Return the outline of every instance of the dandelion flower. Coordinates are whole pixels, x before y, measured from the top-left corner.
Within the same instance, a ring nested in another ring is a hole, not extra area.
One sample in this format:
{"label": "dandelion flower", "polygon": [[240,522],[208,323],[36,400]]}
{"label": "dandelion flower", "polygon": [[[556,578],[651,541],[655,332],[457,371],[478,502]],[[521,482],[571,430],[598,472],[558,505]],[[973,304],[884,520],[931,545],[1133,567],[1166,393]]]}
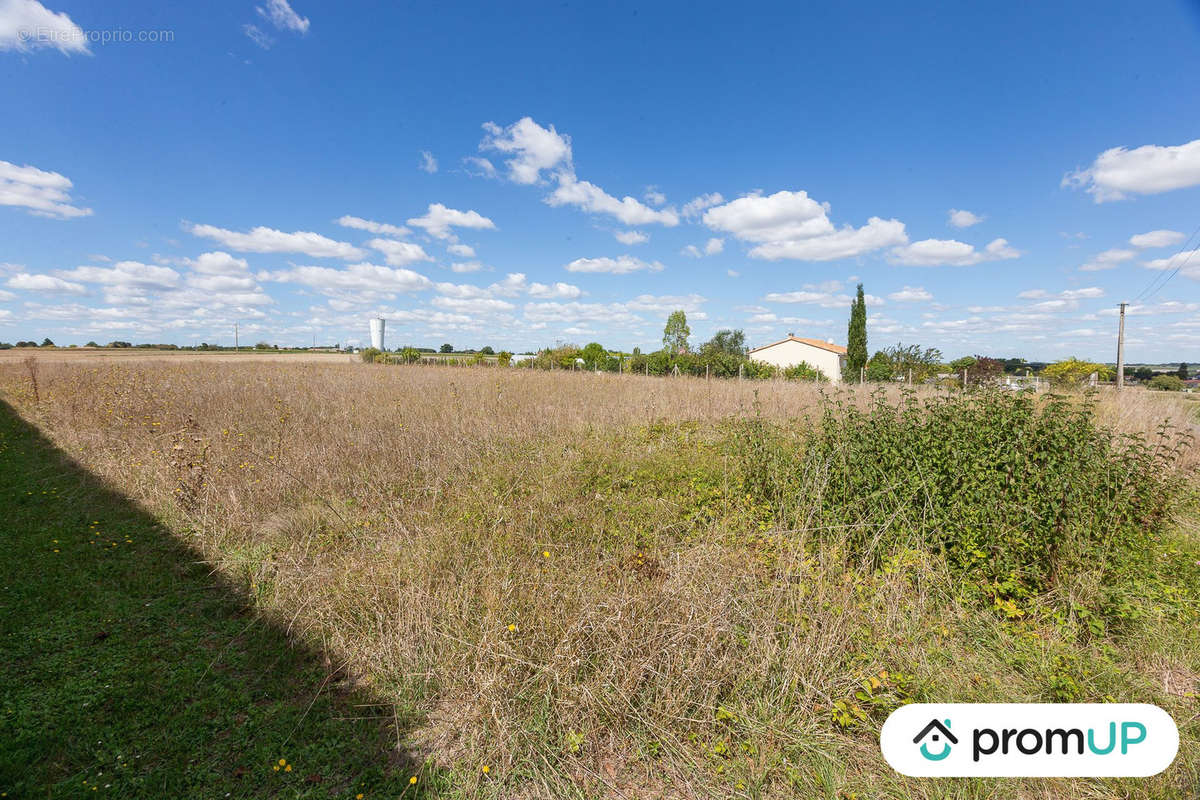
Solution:
{"label": "dandelion flower", "polygon": [[490,773],[490,766],[486,765],[482,765],[482,771],[485,775],[486,774]]}
{"label": "dandelion flower", "polygon": [[283,766],[287,764],[286,759],[281,758],[278,762],[280,766]]}
{"label": "dandelion flower", "polygon": [[542,554],[545,558],[549,558],[551,553],[547,550],[543,550]]}
{"label": "dandelion flower", "polygon": [[508,629],[511,633],[512,632],[516,630],[516,628],[515,624],[510,624],[508,625]]}
{"label": "dandelion flower", "polygon": [[418,782],[416,781],[418,780],[416,776],[411,776],[409,782],[410,785],[414,785]]}
{"label": "dandelion flower", "polygon": [[288,772],[292,771],[292,766],[293,765],[289,764],[285,766],[285,771]]}

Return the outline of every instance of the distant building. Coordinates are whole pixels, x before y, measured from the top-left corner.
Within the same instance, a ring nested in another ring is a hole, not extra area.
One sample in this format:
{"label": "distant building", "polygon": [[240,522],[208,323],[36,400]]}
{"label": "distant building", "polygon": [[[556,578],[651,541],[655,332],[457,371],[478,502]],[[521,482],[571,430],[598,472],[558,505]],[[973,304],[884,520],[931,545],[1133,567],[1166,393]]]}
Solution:
{"label": "distant building", "polygon": [[841,383],[847,350],[845,347],[817,339],[799,337],[789,334],[787,338],[774,343],[750,350],[749,357],[754,360],[774,365],[782,369],[792,367],[804,362],[820,371],[833,383]]}
{"label": "distant building", "polygon": [[385,320],[381,318],[375,318],[370,320],[370,330],[371,346],[379,350],[385,350]]}

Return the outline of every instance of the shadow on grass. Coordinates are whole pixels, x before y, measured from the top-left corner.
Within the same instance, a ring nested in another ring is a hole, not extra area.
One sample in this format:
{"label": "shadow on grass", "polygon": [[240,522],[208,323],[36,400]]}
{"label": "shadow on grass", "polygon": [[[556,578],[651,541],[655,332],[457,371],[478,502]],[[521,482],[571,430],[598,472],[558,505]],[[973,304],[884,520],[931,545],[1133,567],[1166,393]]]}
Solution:
{"label": "shadow on grass", "polygon": [[193,552],[127,498],[106,487],[0,401],[0,714],[0,791],[8,797],[357,797],[436,796],[441,775],[401,754],[397,742],[409,720],[397,717],[394,707],[348,684],[320,653],[291,642],[285,632],[257,615],[243,591],[213,575]]}

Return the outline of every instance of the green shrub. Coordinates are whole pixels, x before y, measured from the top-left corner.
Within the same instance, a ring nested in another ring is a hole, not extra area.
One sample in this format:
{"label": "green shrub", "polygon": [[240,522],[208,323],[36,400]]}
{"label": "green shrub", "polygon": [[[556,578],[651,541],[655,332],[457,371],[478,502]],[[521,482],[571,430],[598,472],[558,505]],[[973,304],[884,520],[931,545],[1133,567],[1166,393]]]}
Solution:
{"label": "green shrub", "polygon": [[988,391],[917,401],[911,392],[894,406],[879,391],[866,411],[843,402],[840,396],[827,400],[820,419],[789,431],[756,419],[745,423],[741,439],[745,491],[774,510],[777,523],[789,529],[808,529],[844,539],[851,552],[876,563],[898,547],[919,547],[943,553],[953,570],[1040,591],[1084,567],[1121,570],[1143,558],[1148,540],[1161,533],[1166,513],[1182,482],[1170,466],[1190,443],[1190,434],[1175,435],[1165,425],[1154,443],[1132,436],[1119,437],[1096,423],[1092,402]]}
{"label": "green shrub", "polygon": [[828,381],[827,377],[818,369],[803,361],[800,363],[782,370],[782,375],[786,380],[793,381],[803,381],[826,382]]}
{"label": "green shrub", "polygon": [[381,362],[382,351],[373,347],[369,347],[361,350],[360,355],[361,360],[365,363],[372,363]]}
{"label": "green shrub", "polygon": [[1151,379],[1146,386],[1151,390],[1164,391],[1182,391],[1184,387],[1183,381],[1175,375],[1165,374],[1160,374]]}
{"label": "green shrub", "polygon": [[760,361],[750,360],[745,363],[744,376],[749,379],[755,379],[764,380],[776,377],[778,371],[776,366],[772,364]]}

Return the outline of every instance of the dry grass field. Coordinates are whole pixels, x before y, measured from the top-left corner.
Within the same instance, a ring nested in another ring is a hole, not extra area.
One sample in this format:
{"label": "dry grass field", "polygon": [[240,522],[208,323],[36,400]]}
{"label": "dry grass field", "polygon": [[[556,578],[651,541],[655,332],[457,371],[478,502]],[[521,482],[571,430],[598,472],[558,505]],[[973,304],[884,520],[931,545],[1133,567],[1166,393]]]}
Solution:
{"label": "dry grass field", "polygon": [[[834,473],[797,458],[831,445],[826,466],[872,452],[805,437],[877,407],[867,388],[824,399],[814,385],[356,364],[338,356],[257,361],[252,357],[42,358],[0,358],[0,398],[81,466],[150,512],[295,639],[326,654],[330,670],[393,708],[398,751],[447,775],[439,794],[452,797],[1176,798],[1200,795],[1200,562],[1195,497],[1198,450],[1177,434],[1200,430],[1196,408],[1182,397],[1133,391],[1098,398],[1094,418],[1118,449],[1124,433],[1155,439],[1164,420],[1176,428],[1163,445],[1177,449],[1142,478],[1133,512],[1099,488],[1057,530],[1074,531],[1042,574],[1020,569],[1033,536],[1010,524],[1001,543],[945,541],[900,506],[895,485],[843,513]],[[1010,702],[1055,700],[1157,702],[1178,720],[1184,744],[1172,769],[1149,780],[913,780],[895,774],[878,755],[878,728],[889,711],[908,701]],[[963,461],[981,469],[1021,448],[984,411],[974,424],[989,433]],[[1116,549],[1096,551],[1090,537],[1110,521],[1127,527],[1144,559],[1126,570]],[[930,512],[947,520],[995,520],[987,498]],[[1060,466],[1031,460],[1009,469],[1002,485],[1019,487]],[[1083,459],[1063,473],[1084,487],[1093,479]],[[901,439],[879,459],[903,459],[913,443]],[[906,398],[891,388],[885,402],[903,406]]]}

